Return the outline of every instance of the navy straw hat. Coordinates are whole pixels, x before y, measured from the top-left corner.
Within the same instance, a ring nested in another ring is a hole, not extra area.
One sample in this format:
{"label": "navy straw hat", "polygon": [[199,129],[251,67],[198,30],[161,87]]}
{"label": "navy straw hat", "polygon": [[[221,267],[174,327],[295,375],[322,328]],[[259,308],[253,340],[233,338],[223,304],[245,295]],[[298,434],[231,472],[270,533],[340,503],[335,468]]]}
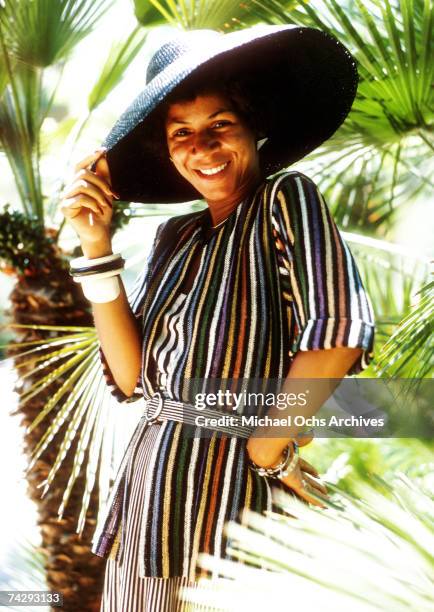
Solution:
{"label": "navy straw hat", "polygon": [[[107,158],[112,180],[112,188],[126,201],[153,203],[173,203],[189,201],[203,197],[182,177],[168,158],[155,153],[160,147],[153,147],[152,138],[155,138],[155,119],[159,106],[176,87],[185,85],[192,77],[213,85],[220,74],[226,79],[251,83],[248,95],[257,100],[268,100],[265,109],[261,107],[261,112],[267,114],[266,142],[259,150],[260,163],[264,176],[269,176],[301,159],[333,135],[348,115],[356,94],[358,74],[355,60],[345,46],[332,35],[316,28],[287,25],[282,26],[262,25],[226,34],[204,29],[185,32],[161,46],[151,59],[146,72],[146,86],[119,118],[101,145],[107,148]],[[161,141],[166,139],[162,128]]]}

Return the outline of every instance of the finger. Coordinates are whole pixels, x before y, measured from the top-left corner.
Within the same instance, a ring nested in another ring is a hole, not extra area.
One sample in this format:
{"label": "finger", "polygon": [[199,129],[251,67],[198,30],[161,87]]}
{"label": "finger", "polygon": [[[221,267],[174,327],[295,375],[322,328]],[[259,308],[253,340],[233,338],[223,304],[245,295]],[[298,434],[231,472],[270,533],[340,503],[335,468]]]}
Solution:
{"label": "finger", "polygon": [[111,188],[111,179],[110,172],[107,160],[104,153],[104,155],[99,158],[98,159],[95,166],[95,172],[97,175],[102,177],[109,185]]}
{"label": "finger", "polygon": [[102,214],[103,216],[103,211],[99,205],[97,201],[90,199],[92,198],[79,196],[78,197],[68,198],[64,199],[61,208],[62,213],[67,217],[72,218],[76,216],[80,213],[83,208],[91,210],[97,214]]}
{"label": "finger", "polygon": [[103,178],[87,169],[83,169],[78,172],[77,177],[79,179],[84,180],[88,182],[93,184],[102,190],[108,197],[111,202],[112,197],[117,197],[111,190],[109,185]]}
{"label": "finger", "polygon": [[299,432],[296,437],[296,441],[298,445],[300,447],[304,446],[308,444],[313,440],[314,436],[313,432]]}
{"label": "finger", "polygon": [[328,508],[324,503],[322,503],[321,498],[325,500],[327,496],[323,494],[317,489],[309,484],[310,483],[305,483],[304,486],[299,489],[296,489],[297,494],[311,504],[323,508]]}
{"label": "finger", "polygon": [[321,482],[322,481],[316,480],[312,477],[305,474],[303,477],[304,482],[317,489],[325,495],[327,495],[327,487]]}
{"label": "finger", "polygon": [[317,477],[319,477],[319,473],[314,466],[313,466],[308,462],[304,459],[300,457],[299,462],[300,468],[304,471]]}
{"label": "finger", "polygon": [[112,208],[112,203],[104,193],[93,185],[88,183],[86,180],[80,179],[73,183],[65,193],[64,192],[64,197],[70,197],[75,196],[80,194],[84,194],[89,196],[98,201],[101,207],[108,207]]}
{"label": "finger", "polygon": [[72,219],[78,215],[79,215],[82,209],[81,207],[77,209],[74,208],[70,206],[60,206],[60,210],[64,217],[70,219]]}
{"label": "finger", "polygon": [[89,200],[84,201],[79,197],[77,198],[71,198],[65,200],[65,205],[61,207],[61,211],[65,217],[69,218],[73,218],[77,216],[85,209],[90,210],[97,214],[102,214],[99,206],[97,202],[92,202]]}
{"label": "finger", "polygon": [[74,167],[75,171],[77,172],[81,169],[88,167],[90,164],[94,162],[103,155],[105,154],[106,149],[101,147],[95,151],[78,162]]}
{"label": "finger", "polygon": [[327,499],[327,494],[322,492],[321,489],[314,485],[318,484],[309,476],[300,471],[297,467],[287,478],[283,479],[283,482],[297,493],[301,497],[310,503],[323,507],[326,507],[322,503],[315,498],[312,494],[316,495],[321,498]]}

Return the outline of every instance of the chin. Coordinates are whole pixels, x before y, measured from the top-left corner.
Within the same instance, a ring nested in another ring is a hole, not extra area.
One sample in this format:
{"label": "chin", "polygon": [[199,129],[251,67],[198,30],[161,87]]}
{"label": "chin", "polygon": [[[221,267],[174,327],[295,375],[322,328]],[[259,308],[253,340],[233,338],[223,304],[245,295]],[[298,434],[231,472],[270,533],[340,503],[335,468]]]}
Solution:
{"label": "chin", "polygon": [[216,198],[223,198],[233,193],[235,186],[233,181],[222,181],[221,185],[217,184],[213,184],[205,185],[201,182],[196,184],[196,188],[200,191],[207,194],[211,197]]}
{"label": "chin", "polygon": [[201,193],[202,193],[204,198],[206,198],[210,200],[225,200],[223,199],[230,197],[233,192],[233,191],[229,189],[220,190],[214,189],[216,190],[202,190]]}

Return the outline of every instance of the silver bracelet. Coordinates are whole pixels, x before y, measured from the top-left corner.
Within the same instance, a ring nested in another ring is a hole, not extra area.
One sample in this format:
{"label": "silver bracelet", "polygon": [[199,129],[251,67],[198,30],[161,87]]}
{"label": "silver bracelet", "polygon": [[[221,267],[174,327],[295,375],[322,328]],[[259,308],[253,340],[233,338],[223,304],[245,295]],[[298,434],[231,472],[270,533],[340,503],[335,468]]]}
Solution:
{"label": "silver bracelet", "polygon": [[[250,465],[260,476],[267,476],[272,478],[281,479],[289,474],[293,470],[299,459],[299,448],[297,443],[293,440],[292,440],[285,448],[283,452],[283,459],[277,466],[266,468],[258,465],[250,459]],[[294,452],[291,457],[290,448],[291,442],[294,446]]]}

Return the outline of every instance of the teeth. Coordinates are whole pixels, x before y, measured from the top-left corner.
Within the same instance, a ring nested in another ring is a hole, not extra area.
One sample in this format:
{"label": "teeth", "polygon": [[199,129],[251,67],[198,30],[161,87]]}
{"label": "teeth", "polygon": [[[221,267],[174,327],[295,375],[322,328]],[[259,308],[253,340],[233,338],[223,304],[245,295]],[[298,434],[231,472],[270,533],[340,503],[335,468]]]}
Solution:
{"label": "teeth", "polygon": [[221,171],[227,166],[228,162],[225,163],[212,169],[200,169],[200,172],[207,175],[213,175]]}

